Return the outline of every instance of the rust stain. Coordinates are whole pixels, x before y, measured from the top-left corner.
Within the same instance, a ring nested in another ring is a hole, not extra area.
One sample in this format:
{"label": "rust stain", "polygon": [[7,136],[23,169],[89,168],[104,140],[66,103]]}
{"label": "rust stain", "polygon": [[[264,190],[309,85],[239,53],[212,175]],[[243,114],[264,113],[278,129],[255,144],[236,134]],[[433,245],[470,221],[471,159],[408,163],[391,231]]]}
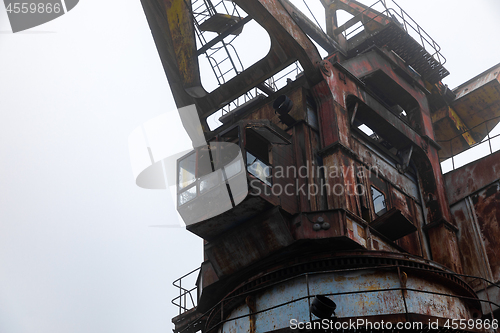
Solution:
{"label": "rust stain", "polygon": [[256,312],[256,303],[255,298],[251,295],[250,295],[245,298],[245,302],[247,305],[249,309],[249,311],[251,315],[249,316],[250,326],[249,333],[255,333],[256,329],[256,319],[254,314],[252,313]]}

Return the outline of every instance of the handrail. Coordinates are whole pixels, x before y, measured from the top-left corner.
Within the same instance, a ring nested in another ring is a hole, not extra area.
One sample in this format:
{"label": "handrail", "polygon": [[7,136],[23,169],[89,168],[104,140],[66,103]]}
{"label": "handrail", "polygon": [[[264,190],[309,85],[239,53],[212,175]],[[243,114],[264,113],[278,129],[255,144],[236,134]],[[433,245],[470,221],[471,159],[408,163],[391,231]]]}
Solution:
{"label": "handrail", "polygon": [[[189,289],[182,287],[182,280],[196,272],[202,268],[199,267],[186,274],[175,280],[172,284],[179,289],[179,296],[176,297],[170,302],[179,308],[179,315],[197,306],[197,295],[193,299],[192,292],[196,291],[198,287],[195,285],[193,288]],[[188,301],[190,301],[191,306],[188,308]]]}
{"label": "handrail", "polygon": [[[427,51],[426,45],[434,50],[432,57],[436,56],[438,62],[443,66],[446,62],[446,58],[441,53],[441,48],[427,32],[405,11],[394,1],[391,2],[399,8],[400,14],[395,9],[387,7],[386,0],[379,0],[354,17],[360,16],[361,17],[360,21],[364,24],[368,23],[379,17],[387,17],[391,19],[396,23],[398,23],[403,27],[407,34],[411,36],[408,31],[409,31],[408,27],[412,28],[419,36],[422,47]],[[364,21],[362,15],[377,4],[380,3],[384,6],[385,10],[376,15],[367,21]],[[340,27],[342,27],[343,34],[346,39],[363,26],[360,26],[347,33],[346,23]],[[402,24],[397,20],[396,16],[402,20]],[[404,18],[406,16],[411,22]]]}
{"label": "handrail", "polygon": [[[487,142],[488,142],[490,152],[486,156],[493,154],[493,149],[490,141],[500,136],[500,134],[495,135],[490,137],[490,131],[494,128],[488,129],[488,123],[495,120],[500,119],[500,115],[495,117],[491,118],[482,122],[467,130],[460,133],[454,137],[447,140],[438,140],[437,143],[450,143],[450,150],[451,156],[447,157],[445,161],[451,158],[452,160],[452,170],[455,170],[455,162],[454,158],[460,154],[464,153],[468,150],[476,147]],[[463,137],[463,134],[470,133],[475,129],[485,124],[487,134],[485,139],[479,142],[474,143],[467,148],[455,154],[453,152],[453,140],[459,137]],[[483,156],[476,159],[470,161],[469,163],[475,161],[485,156]]]}

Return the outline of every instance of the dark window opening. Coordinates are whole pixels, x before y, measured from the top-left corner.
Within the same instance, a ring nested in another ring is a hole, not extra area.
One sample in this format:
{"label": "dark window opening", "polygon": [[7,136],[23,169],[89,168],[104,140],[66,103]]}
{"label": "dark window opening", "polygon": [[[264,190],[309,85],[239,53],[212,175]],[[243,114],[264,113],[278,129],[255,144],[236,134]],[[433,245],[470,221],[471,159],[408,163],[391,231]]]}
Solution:
{"label": "dark window opening", "polygon": [[393,113],[413,128],[419,130],[420,126],[419,105],[416,99],[400,85],[382,71],[377,71],[371,74],[362,79],[368,90]]}
{"label": "dark window opening", "polygon": [[271,159],[270,152],[271,148],[270,143],[263,138],[258,133],[251,129],[247,129],[246,134],[246,166],[249,173],[270,187],[272,183],[271,174]]}
{"label": "dark window opening", "polygon": [[366,124],[362,124],[358,126],[357,127],[357,128],[375,142],[379,144],[386,149],[393,155],[397,155],[398,151],[391,143],[383,138],[368,126]]}

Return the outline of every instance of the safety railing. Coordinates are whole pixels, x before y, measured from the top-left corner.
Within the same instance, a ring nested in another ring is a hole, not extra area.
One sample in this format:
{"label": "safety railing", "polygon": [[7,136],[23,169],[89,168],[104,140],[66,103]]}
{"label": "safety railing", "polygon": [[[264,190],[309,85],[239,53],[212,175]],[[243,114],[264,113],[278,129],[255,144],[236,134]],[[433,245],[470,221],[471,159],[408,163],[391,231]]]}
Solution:
{"label": "safety railing", "polygon": [[[474,148],[477,148],[482,145],[484,146],[487,145],[489,149],[489,152],[485,154],[479,154],[473,157],[466,160],[468,160],[465,164],[472,162],[484,157],[492,154],[500,149],[500,139],[498,140],[499,145],[498,149],[493,147],[492,141],[500,136],[500,134],[491,135],[490,133],[493,129],[493,126],[487,124],[493,122],[497,125],[500,116],[497,116],[483,122],[466,131],[463,132],[450,139],[446,140],[437,141],[440,145],[448,148],[451,154],[441,163],[445,163],[451,159],[452,168],[450,171],[456,169],[456,164],[455,159],[459,156]],[[465,134],[469,135],[473,133],[475,128],[476,129],[484,126],[487,134],[483,140],[474,144],[463,150],[458,153],[454,154],[453,143],[457,138],[461,137]]]}
{"label": "safety railing", "polygon": [[291,82],[296,80],[297,76],[298,78],[303,71],[300,62],[296,61],[280,71],[262,82],[262,84],[252,88],[248,91],[230,102],[217,111],[212,115],[207,118],[207,122],[211,130],[214,130],[223,124],[218,120],[221,116],[226,115],[245,103],[260,96],[267,96],[279,90]]}
{"label": "safety railing", "polygon": [[[416,40],[419,39],[422,47],[443,66],[446,62],[446,58],[441,53],[441,48],[427,32],[405,11],[394,1],[390,0],[388,4],[393,4],[398,8],[387,7],[387,0],[379,0],[338,28],[342,31],[344,38],[348,39],[354,34],[358,34],[366,24],[378,18],[390,18],[404,29],[406,33]],[[379,4],[382,6],[381,11],[375,11],[375,16],[367,20],[365,17],[366,12],[374,9]],[[350,26],[347,26],[348,22],[353,20],[359,16],[359,20],[362,24],[350,30],[349,31]]]}
{"label": "safety railing", "polygon": [[292,64],[276,74],[270,78],[266,81],[268,85],[272,90],[277,91],[286,85],[290,81],[294,81],[299,74],[303,71],[298,60]]}
{"label": "safety railing", "polygon": [[[180,295],[176,297],[170,302],[179,308],[179,315],[197,306],[198,295],[197,294],[197,288],[196,284],[192,287],[186,287],[186,281],[188,280],[192,282],[194,275],[202,268],[199,267],[177,279],[172,284],[177,287]],[[184,280],[184,286],[182,285]]]}
{"label": "safety railing", "polygon": [[237,38],[237,34],[229,41],[223,39],[213,38],[213,33],[206,34],[201,28],[202,24],[217,14],[222,14],[237,17],[243,17],[243,12],[235,3],[221,0],[213,4],[212,0],[196,0],[191,2],[191,13],[193,18],[197,40],[199,55],[204,54],[213,72],[219,86],[223,84],[243,71],[244,67],[237,51],[231,44]]}

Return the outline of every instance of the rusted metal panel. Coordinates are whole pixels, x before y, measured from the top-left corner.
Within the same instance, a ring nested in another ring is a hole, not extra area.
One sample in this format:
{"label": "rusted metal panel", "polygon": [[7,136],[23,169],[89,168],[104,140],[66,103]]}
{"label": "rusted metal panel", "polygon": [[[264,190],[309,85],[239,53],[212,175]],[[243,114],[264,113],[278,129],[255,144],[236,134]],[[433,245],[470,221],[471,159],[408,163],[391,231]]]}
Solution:
{"label": "rusted metal panel", "polygon": [[446,191],[450,205],[451,205],[476,192],[488,185],[494,182],[500,178],[500,151],[499,151],[461,167],[445,174],[444,177]]}
{"label": "rusted metal panel", "polygon": [[[406,300],[408,308],[408,312],[424,314],[440,317],[463,319],[471,319],[473,318],[468,306],[456,298],[444,296],[437,296],[415,292],[416,291],[407,291]],[[454,295],[454,293],[446,286],[437,284],[433,279],[423,280],[414,278],[410,275],[406,283],[406,287],[409,288],[429,291],[438,293]]]}
{"label": "rusted metal panel", "polygon": [[411,206],[408,205],[408,200],[410,199],[401,192],[391,186],[389,186],[389,192],[391,203],[391,207],[394,207],[400,210],[404,216],[413,222],[413,214],[411,211]]}
{"label": "rusted metal panel", "polygon": [[[496,287],[497,286],[490,285],[489,287],[482,289],[484,290],[480,290],[476,293],[478,294],[478,298],[485,301],[486,302],[482,302],[482,311],[484,315],[487,315],[494,311],[498,311],[499,307],[494,305],[494,304],[498,304],[500,305],[500,288]],[[495,303],[493,304],[489,303],[490,302]]]}
{"label": "rusted metal panel", "polygon": [[357,222],[352,219],[348,217],[347,216],[345,226],[346,230],[346,234],[349,238],[353,240],[362,246],[363,248],[367,248],[368,243],[367,242],[367,231],[366,233],[367,226]]}
{"label": "rusted metal panel", "polygon": [[166,74],[173,97],[178,108],[181,108],[195,103],[195,99],[186,92],[182,83],[182,77],[177,66],[177,61],[168,23],[165,17],[165,6],[162,1],[156,0],[141,0],[142,5],[144,10],[162,63]]}
{"label": "rusted metal panel", "polygon": [[442,108],[432,116],[435,127],[436,137],[444,149],[440,154],[443,159],[459,153],[465,150],[473,144],[481,141],[496,125],[500,119],[500,64],[499,64],[466,82],[453,90],[457,97],[451,102],[451,106]]}
{"label": "rusted metal panel", "polygon": [[196,52],[196,45],[193,18],[191,14],[191,3],[181,0],[165,0],[163,3],[165,7],[165,12],[172,40],[177,62],[177,67],[181,75],[183,86],[188,93],[194,97],[201,97],[206,93],[201,84],[198,62],[198,56]]}
{"label": "rusted metal panel", "polygon": [[315,155],[313,154],[311,144],[311,135],[309,127],[304,126],[304,143],[306,164],[304,165],[308,171],[306,176],[307,180],[308,187],[307,194],[311,209],[311,211],[315,211],[319,210],[320,199],[321,192],[321,188],[317,178],[318,178],[316,164],[314,160]]}
{"label": "rusted metal panel", "polygon": [[447,106],[432,114],[432,120],[437,141],[439,142],[443,149],[439,153],[440,158],[445,159],[450,157],[463,151],[477,142],[472,136],[470,130],[454,110],[451,107]]}
{"label": "rusted metal panel", "polygon": [[420,196],[417,181],[414,175],[407,173],[403,174],[398,171],[395,164],[396,162],[378,152],[371,144],[354,135],[352,136],[351,145],[352,149],[356,152],[357,156],[365,166],[365,173],[372,173],[383,179],[392,185],[396,189],[411,197],[415,201],[420,202]]}
{"label": "rusted metal panel", "polygon": [[[298,85],[291,88],[285,87],[278,92],[285,95],[293,102],[293,106],[289,113],[295,120],[300,121],[306,119],[306,109],[305,105],[306,101],[305,90],[302,86]],[[267,119],[280,128],[285,130],[289,127],[280,121],[279,115],[272,106],[274,102],[274,99],[266,104],[260,107],[255,108],[251,113],[242,116],[242,118],[252,120],[258,120]]]}
{"label": "rusted metal panel", "polygon": [[[489,280],[493,278],[489,272],[488,264],[484,259],[484,251],[482,241],[482,236],[478,231],[470,205],[464,200],[463,200],[452,206],[451,210],[460,232],[459,243],[462,265],[465,274],[473,276],[479,276]],[[475,279],[467,279],[473,288],[481,288],[482,284],[481,280]]]}
{"label": "rusted metal panel", "polygon": [[477,216],[477,220],[484,243],[494,282],[495,281],[500,281],[500,258],[498,255],[498,250],[500,246],[500,183],[497,182],[472,195],[471,200],[474,205],[474,210]]}
{"label": "rusted metal panel", "polygon": [[[320,239],[325,238],[340,237],[345,235],[342,220],[344,219],[344,215],[339,211],[326,211],[328,212],[301,214],[293,219],[291,228],[294,239],[298,240],[303,239]],[[313,228],[315,224],[319,225],[318,231]],[[323,226],[324,223],[328,223],[328,228]]]}
{"label": "rusted metal panel", "polygon": [[[310,322],[308,295],[322,295],[335,294],[329,297],[337,304],[336,315],[341,318],[369,318],[373,316],[393,322],[401,321],[403,317],[390,319],[384,315],[402,314],[406,313],[424,315],[428,318],[438,318],[471,319],[472,315],[466,303],[455,297],[456,293],[446,286],[406,272],[406,280],[402,283],[396,272],[365,270],[360,272],[315,274],[296,278],[253,294],[257,311],[261,311],[255,318],[255,332],[260,333],[279,330],[290,327],[290,318],[302,322]],[[228,315],[225,323],[219,328],[218,332],[239,332],[249,330],[250,324],[250,312],[247,304],[241,304]],[[451,296],[428,294],[420,291],[426,291],[447,294]],[[405,288],[412,289],[403,292],[398,288]]]}
{"label": "rusted metal panel", "polygon": [[414,154],[416,155],[414,159],[419,175],[419,182],[422,190],[423,204],[425,208],[426,220],[428,224],[438,223],[453,224],[445,191],[444,184],[444,179],[441,170],[437,149],[431,146],[429,146],[426,151],[422,152],[417,150]]}
{"label": "rusted metal panel", "polygon": [[419,238],[419,234],[416,232],[414,232],[396,241],[396,244],[409,253],[413,254],[414,255],[422,256],[422,250]]}
{"label": "rusted metal panel", "polygon": [[[416,133],[389,112],[386,110],[383,117],[379,119],[374,119],[370,125],[380,125],[387,124],[386,128],[381,127],[380,130],[374,129],[379,133],[390,133],[397,134],[397,131],[401,131],[398,138],[391,141],[396,144],[405,145],[409,145],[404,141],[409,139],[416,143],[419,148],[414,153],[417,168],[420,174],[423,193],[424,198],[426,198],[426,217],[429,223],[443,221],[446,223],[452,223],[452,221],[443,187],[442,176],[436,147],[427,143],[432,140],[429,137],[423,138]],[[369,101],[373,106],[377,103],[364,92],[360,88],[350,77],[335,67],[332,68],[327,66],[328,72],[323,74],[326,81],[327,81],[332,92],[335,100],[346,108],[346,102],[345,98],[350,94],[357,96],[362,101]],[[446,234],[448,240],[453,245],[442,249],[436,249],[440,252],[437,256],[443,263],[452,264],[452,267],[460,267],[458,252],[456,249],[456,237],[452,234]],[[343,203],[329,200],[329,204],[338,205],[330,208],[340,208]],[[423,124],[432,131],[432,125],[429,118],[428,124]],[[377,111],[383,111],[385,108],[377,106]],[[339,126],[341,134],[343,128],[348,128],[348,126]],[[335,160],[328,163],[340,163],[340,161]],[[335,185],[334,180],[326,180],[331,182]],[[322,119],[325,116],[320,111]],[[324,157],[325,162],[330,157]]]}
{"label": "rusted metal panel", "polygon": [[427,236],[423,228],[425,222],[422,207],[421,205],[415,202],[413,202],[414,206],[413,211],[415,215],[415,219],[418,231],[420,244],[421,244],[422,254],[423,258],[427,259],[431,259],[431,255]]}
{"label": "rusted metal panel", "polygon": [[481,141],[492,128],[499,122],[498,118],[488,122],[488,129],[485,127],[475,127],[485,121],[500,116],[500,63],[492,68],[458,87],[453,90],[456,95],[456,99],[452,102],[451,106],[460,117],[469,129],[473,129],[471,134],[476,141]]}
{"label": "rusted metal panel", "polygon": [[[249,195],[239,204],[235,207],[219,215],[199,223],[189,225],[185,228],[202,238],[210,241],[214,239],[222,233],[241,222],[253,217],[259,213],[267,210],[278,204],[277,198],[274,196],[270,196],[267,198],[256,194],[251,191]],[[261,184],[260,182],[254,184],[255,187]],[[264,193],[264,184],[261,192]]]}
{"label": "rusted metal panel", "polygon": [[[336,66],[332,66],[327,63],[328,74],[324,74],[324,78],[327,82],[331,91],[335,101],[341,105],[343,112],[346,112],[348,100],[353,101],[358,100],[366,107],[358,112],[361,117],[364,110],[366,119],[372,119],[369,123],[377,133],[382,133],[390,138],[396,148],[403,148],[409,146],[412,142],[418,147],[425,152],[429,149],[435,149],[437,146],[430,137],[422,137],[413,129],[395,115],[368,93],[364,89],[360,81],[342,67]],[[341,131],[344,131],[338,139],[347,146],[348,144],[348,132],[346,132],[350,125],[345,116],[336,120]],[[429,125],[432,130],[432,125],[429,118]],[[326,109],[322,112],[332,112]]]}
{"label": "rusted metal panel", "polygon": [[318,108],[318,115],[320,122],[320,131],[322,135],[322,146],[326,147],[334,143],[339,141],[340,135],[340,127],[337,120],[338,116],[336,110],[341,107],[334,100],[328,89],[325,83],[322,83],[314,87],[313,91],[315,95],[322,98],[317,100]]}
{"label": "rusted metal panel", "polygon": [[485,72],[461,85],[453,90],[456,95],[455,101],[453,101],[452,106],[470,129],[483,121],[499,115],[498,103],[500,102],[500,63]]}
{"label": "rusted metal panel", "polygon": [[[498,249],[500,246],[500,227],[498,223],[500,216],[500,183],[497,181],[492,184],[475,192],[455,203],[451,208],[460,230],[459,242],[464,270],[465,273],[472,276],[478,276],[490,281],[498,283],[500,279],[500,260],[498,257]],[[481,299],[497,303],[500,299],[500,289],[496,287],[491,287],[489,283],[475,278],[468,278],[470,284],[478,291],[478,295]],[[497,307],[482,303],[483,313],[489,313]]]}
{"label": "rusted metal panel", "polygon": [[[419,256],[423,256],[424,251],[423,247],[424,247],[421,237],[422,237],[421,233],[423,225],[423,221],[420,220],[418,212],[414,211],[417,209],[420,210],[421,208],[411,198],[406,196],[406,202],[408,207],[411,214],[409,218],[414,225],[417,231],[406,236],[400,239],[396,242],[400,247],[412,254]],[[414,207],[418,206],[418,208]]]}
{"label": "rusted metal panel", "polygon": [[[306,130],[304,124],[299,124],[298,126],[294,126],[293,131],[293,136],[292,136],[294,140],[293,144],[294,148],[295,164],[293,165],[297,171],[297,175],[300,167],[307,165],[307,162],[305,154],[305,143],[304,138],[305,136],[304,131]],[[301,191],[297,190],[297,194],[299,202],[299,207],[301,212],[307,212],[311,209],[309,201],[307,195],[307,191]],[[296,179],[297,189],[303,188],[308,186],[307,178],[303,177],[297,177]]]}
{"label": "rusted metal panel", "polygon": [[[405,80],[393,69],[398,67],[394,66],[394,63],[390,62],[388,57],[384,57],[383,51],[376,49],[346,61],[342,62],[342,66],[344,67],[355,76],[361,79],[373,74],[378,71],[381,71],[396,83],[396,89],[402,89],[412,96],[419,106],[419,109],[417,113],[419,120],[413,127],[418,128],[426,135],[432,139],[434,138],[434,134],[432,130],[432,124],[430,120],[430,113],[428,104],[425,93],[421,90],[411,85],[412,81]],[[405,110],[409,113],[412,110]]]}
{"label": "rusted metal panel", "polygon": [[273,183],[271,187],[271,192],[274,191],[279,197],[279,203],[284,210],[291,214],[295,214],[299,211],[297,193],[297,182],[293,172],[288,172],[287,167],[294,164],[293,145],[272,145],[272,177]]}
{"label": "rusted metal panel", "polygon": [[341,152],[337,151],[337,152],[323,157],[324,165],[328,168],[332,167],[337,172],[329,172],[325,175],[326,187],[328,189],[325,193],[327,200],[329,209],[352,209],[352,205],[346,201],[348,196],[345,190],[346,189],[345,172],[346,168],[342,161],[343,155]]}
{"label": "rusted metal panel", "polygon": [[220,280],[219,279],[215,271],[213,266],[209,260],[205,260],[201,265],[201,269],[196,283],[197,287],[197,300],[199,300],[202,294],[204,289]]}
{"label": "rusted metal panel", "polygon": [[462,97],[473,92],[474,90],[478,89],[492,81],[499,81],[500,71],[500,64],[498,64],[469,80],[468,81],[453,89],[453,91],[456,95],[457,100]]}
{"label": "rusted metal panel", "polygon": [[455,230],[451,230],[446,224],[439,224],[427,229],[427,233],[428,233],[433,260],[441,264],[458,273],[462,273],[462,265],[460,261],[460,253],[458,245],[458,241],[456,235]]}
{"label": "rusted metal panel", "polygon": [[[324,187],[324,171],[322,168],[324,167],[322,158],[318,154],[321,148],[320,143],[320,135],[314,128],[308,127],[311,150],[310,153],[312,163],[312,169],[317,171],[312,173],[314,184],[320,189]],[[321,193],[315,196],[316,206],[317,210],[326,210],[326,201]]]}
{"label": "rusted metal panel", "polygon": [[241,225],[222,235],[212,242],[205,245],[205,251],[219,278],[223,276],[231,274],[263,258],[276,251],[289,245],[293,242],[293,238],[288,229],[284,219],[276,208],[264,216],[260,216]]}
{"label": "rusted metal panel", "polygon": [[391,244],[386,240],[374,234],[371,234],[370,238],[371,242],[371,245],[370,250],[374,251],[378,251],[391,252],[399,253],[400,251],[397,249]]}
{"label": "rusted metal panel", "polygon": [[[457,113],[452,108],[448,106],[437,111],[436,113],[432,114],[432,121],[435,129],[436,137],[438,141],[456,137],[457,135],[461,135],[466,142],[470,145],[472,145],[476,142],[469,131],[469,129]],[[446,129],[439,126],[438,122],[443,119],[449,120],[453,125],[453,133],[447,132],[442,131]]]}

